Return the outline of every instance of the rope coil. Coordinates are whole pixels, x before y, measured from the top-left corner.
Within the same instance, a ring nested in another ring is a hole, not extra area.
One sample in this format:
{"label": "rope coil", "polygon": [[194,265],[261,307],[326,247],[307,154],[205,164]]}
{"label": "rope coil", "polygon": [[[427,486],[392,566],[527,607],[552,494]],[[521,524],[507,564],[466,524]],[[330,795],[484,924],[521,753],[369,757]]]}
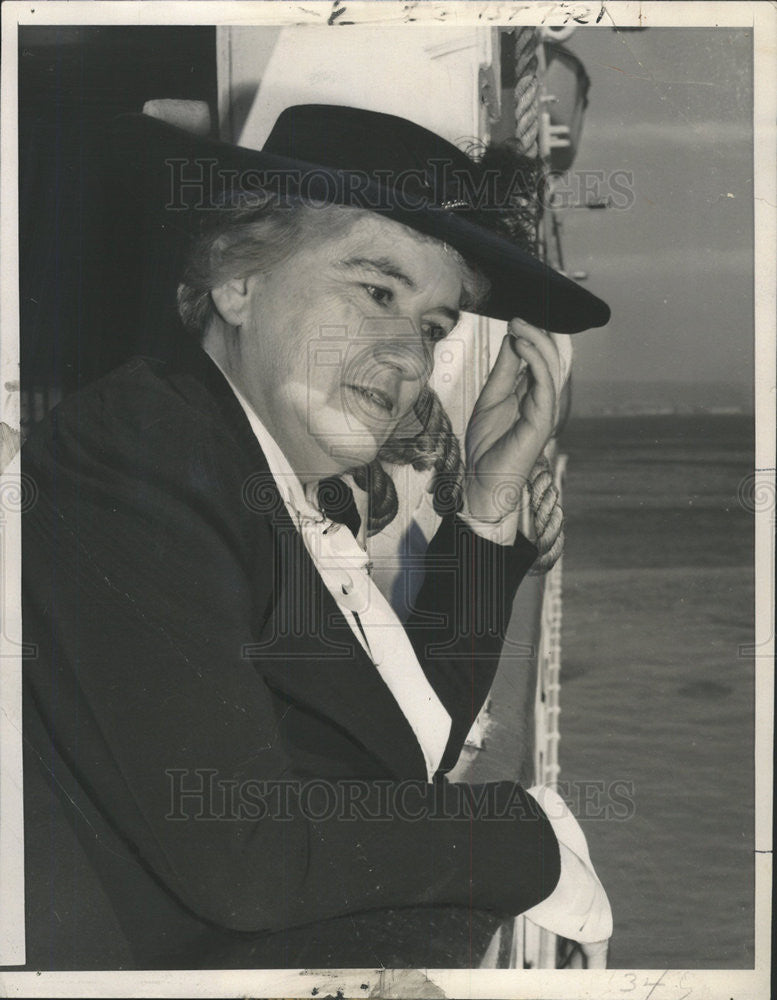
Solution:
{"label": "rope coil", "polygon": [[529,501],[534,520],[535,534],[535,542],[539,555],[531,570],[534,575],[543,574],[550,570],[562,554],[564,545],[563,511],[559,501],[559,491],[554,484],[547,459],[543,456],[534,467],[529,486]]}
{"label": "rope coil", "polygon": [[[516,139],[522,153],[531,158],[539,159],[539,92],[540,88],[538,50],[541,40],[539,31],[531,26],[514,30],[515,54],[515,103]],[[564,546],[563,513],[559,500],[559,491],[554,485],[549,463],[543,455],[533,469],[528,489],[530,505],[534,521],[535,541],[539,554],[531,572],[536,575],[547,573],[561,556]]]}
{"label": "rope coil", "polygon": [[516,135],[523,153],[532,158],[537,158],[539,150],[539,131],[538,98],[539,87],[537,47],[539,43],[539,33],[533,28],[522,28],[515,31],[515,77],[517,82],[514,90],[515,104]]}

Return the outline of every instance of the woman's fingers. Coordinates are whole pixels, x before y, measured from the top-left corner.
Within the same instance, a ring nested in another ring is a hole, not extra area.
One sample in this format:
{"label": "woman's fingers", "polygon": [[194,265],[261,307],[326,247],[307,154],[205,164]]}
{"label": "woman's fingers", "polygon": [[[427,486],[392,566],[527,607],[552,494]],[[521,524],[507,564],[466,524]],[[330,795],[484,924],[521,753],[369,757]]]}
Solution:
{"label": "woman's fingers", "polygon": [[552,340],[543,332],[519,321],[511,321],[508,334],[503,340],[495,364],[480,394],[467,429],[467,462],[470,467],[479,469],[484,457],[490,471],[503,470],[500,474],[527,477],[552,431],[555,414],[556,394],[551,366],[558,363],[557,350]]}
{"label": "woman's fingers", "polygon": [[[508,333],[503,339],[497,359],[477,401],[477,408],[488,408],[500,402],[515,391],[517,381],[525,362],[531,366],[535,380],[542,380],[546,385],[550,380],[550,386],[555,400],[555,384],[552,373],[560,371],[560,361],[555,343],[546,333],[518,319],[512,319],[508,326]],[[533,345],[535,352],[528,351],[521,349],[521,342]]]}
{"label": "woman's fingers", "polygon": [[552,376],[560,378],[561,370],[561,362],[556,343],[550,335],[520,319],[514,318],[508,325],[508,331],[514,338],[521,338],[534,344],[544,357]]}
{"label": "woman's fingers", "polygon": [[508,333],[503,339],[496,361],[477,400],[476,408],[488,408],[503,400],[514,391],[517,379],[523,363],[521,357],[517,355],[512,345],[513,339]]}
{"label": "woman's fingers", "polygon": [[530,420],[539,415],[552,424],[555,407],[555,385],[544,353],[532,342],[520,337],[515,340],[515,350],[528,364],[534,377],[534,385],[527,397],[527,401],[532,401],[540,414],[530,413],[528,408],[524,406],[523,416]]}

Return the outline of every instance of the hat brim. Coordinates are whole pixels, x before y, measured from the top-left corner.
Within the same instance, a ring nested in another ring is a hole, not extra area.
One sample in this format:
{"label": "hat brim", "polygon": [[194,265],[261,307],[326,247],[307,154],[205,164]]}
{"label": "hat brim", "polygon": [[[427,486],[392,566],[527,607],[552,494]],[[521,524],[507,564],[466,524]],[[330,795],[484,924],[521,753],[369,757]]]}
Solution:
{"label": "hat brim", "polygon": [[144,114],[122,115],[113,122],[112,147],[116,166],[124,176],[125,183],[142,192],[145,211],[162,212],[167,229],[186,229],[186,217],[198,211],[211,211],[217,206],[219,185],[238,182],[244,187],[276,186],[282,179],[286,193],[299,193],[307,199],[370,209],[451,245],[488,277],[491,291],[474,312],[504,321],[518,317],[542,329],[571,334],[608,324],[611,311],[604,301],[497,233],[468,219],[456,210],[446,210],[413,199],[400,192],[357,173],[238,146],[199,136]]}

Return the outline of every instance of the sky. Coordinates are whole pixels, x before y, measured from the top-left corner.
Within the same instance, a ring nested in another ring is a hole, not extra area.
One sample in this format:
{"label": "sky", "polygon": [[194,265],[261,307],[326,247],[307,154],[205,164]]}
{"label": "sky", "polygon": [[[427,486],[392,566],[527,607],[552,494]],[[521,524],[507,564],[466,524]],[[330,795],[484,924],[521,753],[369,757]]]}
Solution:
{"label": "sky", "polygon": [[613,316],[608,327],[575,337],[577,379],[751,383],[753,359],[752,96],[751,34],[745,30],[694,28],[652,28],[632,33],[581,27],[564,43],[583,61],[591,83],[582,136],[572,171],[624,171],[633,174],[633,202],[628,208],[600,210],[570,209],[561,213],[566,269],[589,272],[588,287],[611,305]]}

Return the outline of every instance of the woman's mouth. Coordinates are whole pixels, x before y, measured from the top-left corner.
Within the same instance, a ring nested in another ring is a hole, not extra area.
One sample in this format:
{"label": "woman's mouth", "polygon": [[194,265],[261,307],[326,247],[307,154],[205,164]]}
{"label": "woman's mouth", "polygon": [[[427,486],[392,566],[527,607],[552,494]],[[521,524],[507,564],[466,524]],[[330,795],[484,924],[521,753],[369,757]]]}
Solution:
{"label": "woman's mouth", "polygon": [[386,416],[393,417],[395,408],[393,400],[385,391],[373,386],[364,386],[357,384],[347,384],[343,387],[349,390],[361,401],[370,407]]}

